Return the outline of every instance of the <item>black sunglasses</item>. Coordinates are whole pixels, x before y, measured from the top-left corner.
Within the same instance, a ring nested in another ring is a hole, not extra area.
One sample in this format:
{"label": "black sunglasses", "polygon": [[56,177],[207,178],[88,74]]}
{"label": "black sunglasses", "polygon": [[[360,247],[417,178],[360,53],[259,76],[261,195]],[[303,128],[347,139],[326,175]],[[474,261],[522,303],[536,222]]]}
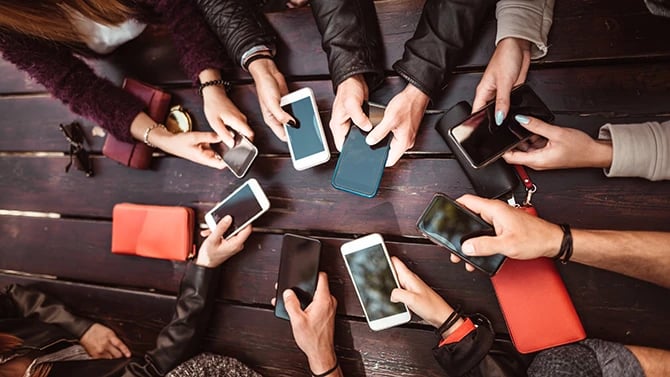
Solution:
{"label": "black sunglasses", "polygon": [[84,147],[85,138],[84,137],[84,132],[80,124],[76,122],[72,122],[72,123],[64,125],[60,123],[59,127],[70,145],[69,155],[71,159],[65,169],[68,173],[74,161],[74,162],[77,169],[86,173],[86,176],[90,177],[94,175],[92,163],[88,152]]}

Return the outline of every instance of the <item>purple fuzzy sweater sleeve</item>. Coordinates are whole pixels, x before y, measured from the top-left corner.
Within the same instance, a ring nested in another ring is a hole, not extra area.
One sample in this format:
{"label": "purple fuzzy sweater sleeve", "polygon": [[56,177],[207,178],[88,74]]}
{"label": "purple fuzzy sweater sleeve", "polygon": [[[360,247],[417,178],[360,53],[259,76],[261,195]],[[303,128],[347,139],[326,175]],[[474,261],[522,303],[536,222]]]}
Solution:
{"label": "purple fuzzy sweater sleeve", "polygon": [[156,14],[160,15],[161,21],[169,30],[180,58],[181,65],[194,83],[198,83],[198,74],[207,68],[220,69],[225,66],[222,46],[207,24],[205,19],[194,1],[190,0],[146,0],[146,4],[153,8]]}
{"label": "purple fuzzy sweater sleeve", "polygon": [[130,126],[135,117],[142,111],[145,106],[140,100],[124,91],[109,81],[96,75],[88,65],[80,59],[73,55],[72,51],[67,47],[47,41],[11,33],[0,32],[0,49],[4,58],[26,72],[34,79],[45,87],[52,95],[68,105],[72,111],[93,120],[120,140],[131,141]]}

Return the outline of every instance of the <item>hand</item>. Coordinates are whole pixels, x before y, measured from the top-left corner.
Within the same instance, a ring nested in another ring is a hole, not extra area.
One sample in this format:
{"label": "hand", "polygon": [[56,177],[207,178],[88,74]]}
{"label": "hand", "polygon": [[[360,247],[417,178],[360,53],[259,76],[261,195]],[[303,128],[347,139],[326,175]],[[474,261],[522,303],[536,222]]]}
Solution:
{"label": "hand", "polygon": [[[418,315],[428,323],[437,328],[442,325],[447,318],[454,312],[454,309],[439,295],[407,267],[399,258],[391,257],[401,288],[395,288],[391,293],[391,302],[401,302],[408,306],[410,310]],[[452,326],[453,329],[459,326]]]}
{"label": "hand", "polygon": [[562,230],[559,226],[515,208],[499,200],[486,199],[471,195],[465,195],[457,199],[458,202],[479,215],[495,229],[496,236],[482,236],[469,239],[462,244],[462,253],[471,256],[487,256],[498,253],[502,254],[514,259],[532,259],[540,257],[552,257],[558,254],[562,240],[563,234]]}
{"label": "hand", "polygon": [[218,154],[211,149],[210,144],[222,141],[217,134],[213,132],[201,132],[195,131],[176,134],[173,134],[163,128],[155,128],[150,132],[151,142],[163,151],[199,164],[218,169],[223,169],[227,167]]}
{"label": "hand", "polygon": [[499,42],[493,55],[490,60],[488,65],[476,90],[476,94],[473,103],[473,112],[478,110],[482,107],[489,101],[495,98],[496,102],[495,109],[495,119],[497,125],[501,125],[509,111],[510,103],[510,94],[513,87],[523,83],[526,79],[530,63],[531,54],[529,41],[522,39],[510,37],[504,39]]}
{"label": "hand", "polygon": [[253,140],[254,134],[252,130],[248,125],[246,116],[240,112],[227,95],[224,87],[218,86],[209,86],[204,88],[202,92],[203,96],[204,113],[211,127],[219,136],[224,143],[229,146],[234,146],[234,135],[225,127],[228,126],[245,136],[250,140]]}
{"label": "hand", "polygon": [[196,264],[202,266],[212,268],[217,267],[234,255],[243,250],[245,242],[252,232],[250,224],[228,239],[224,239],[223,236],[232,223],[232,219],[230,215],[226,215],[217,225],[214,231],[204,230],[200,233],[203,237],[207,237],[203,242],[198,253],[196,260]]}
{"label": "hand", "polygon": [[333,137],[336,148],[341,151],[346,136],[349,131],[352,122],[361,129],[368,132],[372,129],[372,125],[370,121],[363,111],[362,106],[364,101],[368,99],[368,88],[363,75],[356,75],[348,78],[338,85],[336,95],[333,103],[330,123],[329,124]]}
{"label": "hand", "polygon": [[382,120],[367,136],[366,141],[369,145],[374,145],[383,140],[390,131],[394,134],[390,144],[390,149],[386,164],[386,166],[393,166],[401,158],[405,151],[413,147],[420,124],[429,101],[429,97],[411,84],[408,84],[406,88],[395,96],[388,104]]}
{"label": "hand", "polygon": [[299,300],[293,291],[289,289],[283,292],[284,304],[288,314],[294,338],[298,346],[307,356],[311,371],[321,373],[327,371],[337,363],[337,359],[334,349],[334,324],[337,301],[330,293],[326,273],[320,272],[313,300],[306,309],[302,312]]}
{"label": "hand", "polygon": [[98,323],[95,323],[83,334],[79,342],[90,356],[95,359],[112,359],[125,357],[127,358],[131,357],[131,353],[127,346],[118,338],[114,331],[109,328]]}
{"label": "hand", "polygon": [[288,93],[288,89],[284,77],[278,70],[273,60],[269,59],[259,59],[252,62],[248,68],[254,80],[256,90],[264,121],[279,139],[285,142],[287,141],[284,125],[290,121],[295,122],[292,116],[281,109],[280,104],[281,97]]}
{"label": "hand", "polygon": [[502,156],[508,163],[525,165],[533,169],[538,170],[590,167],[603,168],[610,168],[612,161],[612,146],[610,142],[595,140],[583,132],[575,129],[550,125],[538,119],[522,115],[518,115],[514,118],[524,127],[535,134],[542,136],[548,140],[542,148],[530,148],[526,151],[516,150],[507,152]]}
{"label": "hand", "polygon": [[297,8],[305,5],[310,1],[308,0],[289,0],[286,4],[287,7],[290,8]]}

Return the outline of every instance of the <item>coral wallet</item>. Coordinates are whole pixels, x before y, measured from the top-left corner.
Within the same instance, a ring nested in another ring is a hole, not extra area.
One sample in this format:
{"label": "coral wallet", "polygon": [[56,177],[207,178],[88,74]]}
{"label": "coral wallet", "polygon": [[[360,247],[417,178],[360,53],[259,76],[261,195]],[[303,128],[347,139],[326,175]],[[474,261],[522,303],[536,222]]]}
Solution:
{"label": "coral wallet", "polygon": [[112,228],[112,253],[134,255],[153,258],[184,261],[191,255],[194,248],[193,244],[194,210],[188,207],[143,205],[127,203],[121,203],[114,206]]}
{"label": "coral wallet", "polygon": [[[491,279],[497,297],[513,343],[520,353],[529,353],[582,340],[586,337],[583,327],[566,288],[553,260],[546,258],[540,258],[532,260],[515,260],[508,258],[501,268]],[[537,215],[531,206],[526,212]]]}

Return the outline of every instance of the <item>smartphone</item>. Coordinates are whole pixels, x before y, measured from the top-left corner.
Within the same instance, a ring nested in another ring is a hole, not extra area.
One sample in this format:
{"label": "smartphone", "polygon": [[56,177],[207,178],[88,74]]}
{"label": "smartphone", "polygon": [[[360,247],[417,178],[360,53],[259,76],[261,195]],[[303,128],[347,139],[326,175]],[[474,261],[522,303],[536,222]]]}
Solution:
{"label": "smartphone", "polygon": [[367,133],[361,130],[358,126],[352,125],[346,137],[333,174],[331,182],[332,186],[337,189],[365,197],[371,198],[376,195],[381,181],[389,150],[391,134],[374,146],[369,146],[365,140]]}
{"label": "smartphone", "polygon": [[316,289],[319,267],[321,248],[321,242],[315,239],[291,234],[285,234],[282,241],[281,253],[277,285],[277,290],[274,313],[276,317],[288,320],[290,319],[284,305],[283,296],[283,292],[287,289],[292,289],[298,298],[303,311],[311,303]]}
{"label": "smartphone", "polygon": [[211,148],[220,156],[227,165],[231,172],[238,178],[242,178],[247,172],[258,154],[258,150],[252,142],[243,135],[230,128],[228,129],[234,134],[234,146],[231,148],[222,142],[210,144]]}
{"label": "smartphone", "polygon": [[514,119],[515,115],[529,115],[550,123],[554,118],[553,114],[529,86],[522,85],[511,91],[509,113],[501,125],[497,126],[495,122],[495,101],[491,102],[449,130],[449,136],[457,147],[465,156],[470,164],[476,168],[481,168],[495,161],[507,151],[512,149],[533,135],[530,131],[525,128]]}
{"label": "smartphone", "polygon": [[495,231],[493,227],[482,219],[476,214],[461,205],[451,198],[441,193],[436,193],[418,221],[416,226],[422,234],[437,244],[447,248],[452,252],[475,267],[491,276],[495,274],[503,263],[506,257],[500,253],[485,257],[474,257],[463,254],[461,247],[463,242],[470,238],[481,236],[495,236]]}
{"label": "smartphone", "polygon": [[233,221],[231,225],[224,234],[223,237],[227,239],[233,236],[268,210],[270,206],[269,200],[263,191],[257,180],[252,178],[248,180],[206,214],[204,218],[207,225],[213,231],[220,220],[227,215],[231,215]]}
{"label": "smartphone", "polygon": [[320,118],[313,91],[309,88],[303,88],[286,95],[280,99],[280,106],[296,120],[296,126],[284,125],[287,136],[290,153],[294,168],[300,171],[327,162],[330,158],[330,152]]}
{"label": "smartphone", "polygon": [[370,328],[375,331],[384,329],[409,322],[412,316],[404,303],[391,303],[390,298],[392,290],[399,287],[397,277],[381,235],[377,234],[371,234],[346,243],[341,246],[341,251],[348,271],[363,309]]}

